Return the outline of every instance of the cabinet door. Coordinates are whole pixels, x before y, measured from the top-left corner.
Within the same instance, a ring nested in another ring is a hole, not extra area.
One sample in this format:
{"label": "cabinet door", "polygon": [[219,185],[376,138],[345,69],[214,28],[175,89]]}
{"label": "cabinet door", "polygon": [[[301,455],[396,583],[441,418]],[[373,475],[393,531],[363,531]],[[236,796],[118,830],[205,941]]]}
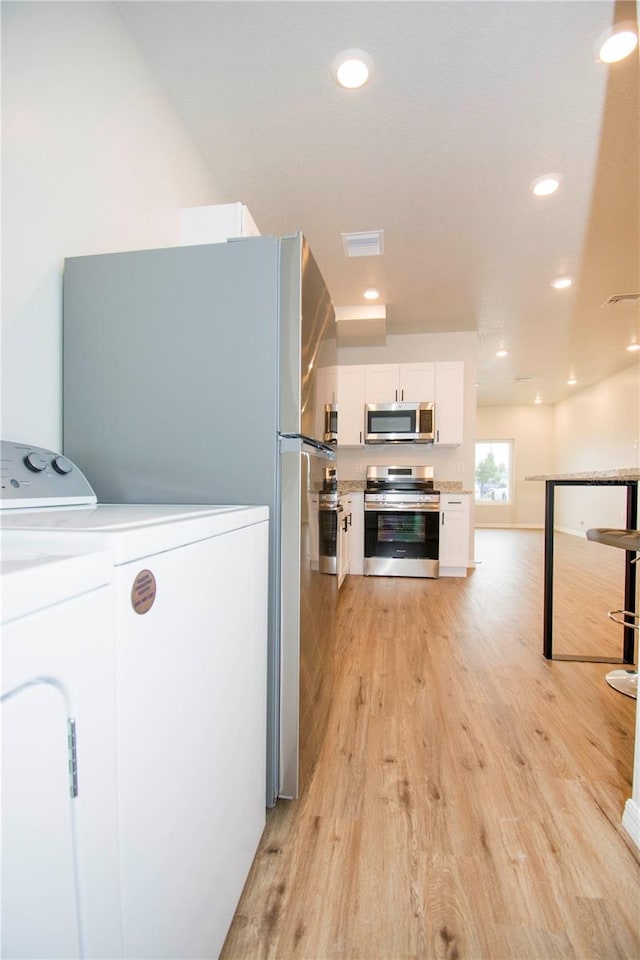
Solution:
{"label": "cabinet door", "polygon": [[464,386],[464,361],[451,361],[449,362],[439,362],[435,364],[435,420],[436,434],[435,445],[460,445],[463,440]]}
{"label": "cabinet door", "polygon": [[468,528],[468,513],[464,511],[441,511],[440,528],[439,557],[441,566],[466,566],[467,558]]}
{"label": "cabinet door", "polygon": [[[439,552],[440,571],[441,575],[457,575],[466,576],[466,570],[468,565],[470,513],[468,507],[468,495],[463,495],[447,499],[441,496]],[[447,573],[447,568],[457,568],[452,570]]]}
{"label": "cabinet door", "polygon": [[350,494],[346,499],[343,500],[344,505],[345,527],[345,546],[344,575],[351,574],[352,528],[352,499]]}
{"label": "cabinet door", "polygon": [[365,391],[365,365],[356,365],[354,366],[339,366],[337,382],[338,396],[338,445],[359,445],[363,443]]}
{"label": "cabinet door", "polygon": [[350,573],[353,575],[363,575],[364,543],[364,493],[359,490],[351,494],[351,515],[352,521],[349,531],[350,545]]}
{"label": "cabinet door", "polygon": [[424,402],[434,401],[435,393],[434,363],[416,363],[414,364],[401,364],[399,368],[399,399],[403,401]]}
{"label": "cabinet door", "polygon": [[341,586],[346,575],[350,573],[350,557],[351,523],[352,525],[351,512],[352,509],[350,496],[340,498],[344,510],[338,516],[339,555],[338,568],[338,587]]}
{"label": "cabinet door", "polygon": [[399,364],[385,364],[383,365],[367,365],[365,381],[365,403],[386,403],[395,402],[400,399],[399,384]]}

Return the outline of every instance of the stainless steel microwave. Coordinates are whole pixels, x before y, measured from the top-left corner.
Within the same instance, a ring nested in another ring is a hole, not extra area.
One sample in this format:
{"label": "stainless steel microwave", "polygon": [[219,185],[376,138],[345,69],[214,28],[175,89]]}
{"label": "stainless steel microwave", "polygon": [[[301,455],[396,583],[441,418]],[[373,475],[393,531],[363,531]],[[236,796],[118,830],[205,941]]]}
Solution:
{"label": "stainless steel microwave", "polygon": [[338,437],[338,412],[336,404],[326,404],[324,408],[324,426],[323,439],[326,444],[336,444]]}
{"label": "stainless steel microwave", "polygon": [[388,443],[433,443],[435,433],[434,402],[397,402],[391,403],[365,404],[365,443],[373,444]]}

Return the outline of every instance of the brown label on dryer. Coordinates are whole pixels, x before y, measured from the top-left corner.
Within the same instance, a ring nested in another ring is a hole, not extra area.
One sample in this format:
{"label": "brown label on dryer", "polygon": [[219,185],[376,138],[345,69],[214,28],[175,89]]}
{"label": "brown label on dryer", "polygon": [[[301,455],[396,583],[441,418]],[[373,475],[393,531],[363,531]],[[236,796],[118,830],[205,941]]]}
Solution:
{"label": "brown label on dryer", "polygon": [[156,582],[153,574],[150,570],[146,569],[139,572],[134,581],[131,592],[131,601],[134,611],[138,614],[143,614],[147,613],[154,603],[156,595]]}

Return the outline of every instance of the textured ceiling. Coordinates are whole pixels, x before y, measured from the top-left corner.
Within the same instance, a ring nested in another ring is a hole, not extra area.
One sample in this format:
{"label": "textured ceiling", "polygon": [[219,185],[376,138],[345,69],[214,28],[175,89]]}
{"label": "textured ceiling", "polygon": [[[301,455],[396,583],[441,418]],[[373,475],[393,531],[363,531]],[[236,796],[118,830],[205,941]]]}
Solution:
{"label": "textured ceiling", "polygon": [[[183,1],[117,3],[123,20],[199,146],[225,196],[210,199],[246,202],[262,233],[305,232],[337,305],[361,304],[365,287],[377,286],[387,307],[387,334],[477,330],[479,345],[478,404],[531,403],[537,393],[548,404],[638,361],[624,347],[639,334],[637,303],[603,310],[600,304],[613,294],[640,292],[638,56],[609,67],[596,61],[596,40],[614,21],[636,19],[636,3],[466,0],[245,2]],[[374,60],[373,80],[359,91],[342,91],[328,73],[336,53],[352,46],[366,50]],[[384,255],[345,259],[340,233],[384,229]],[[551,171],[563,174],[562,189],[554,197],[534,199],[528,187],[536,177]],[[576,282],[569,291],[555,291],[549,284],[560,273],[572,274]],[[501,345],[510,351],[505,360],[494,357]],[[571,374],[579,381],[573,389],[565,383]]]}

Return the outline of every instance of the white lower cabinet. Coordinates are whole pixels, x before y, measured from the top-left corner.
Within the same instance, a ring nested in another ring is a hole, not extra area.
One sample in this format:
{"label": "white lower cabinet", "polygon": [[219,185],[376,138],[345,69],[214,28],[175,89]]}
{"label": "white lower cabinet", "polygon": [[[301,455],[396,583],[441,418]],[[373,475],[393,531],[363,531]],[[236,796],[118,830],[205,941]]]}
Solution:
{"label": "white lower cabinet", "polygon": [[350,545],[352,521],[352,503],[350,495],[344,495],[339,498],[343,509],[338,514],[338,526],[337,535],[338,539],[337,550],[337,566],[338,588],[341,587],[345,577],[350,571]]}
{"label": "white lower cabinet", "polygon": [[460,577],[466,577],[469,563],[470,519],[470,506],[468,494],[441,494],[440,501],[439,573],[441,577],[451,576]]}
{"label": "white lower cabinet", "polygon": [[351,502],[351,515],[352,521],[350,529],[350,573],[353,575],[363,575],[364,545],[364,495],[363,491],[356,491],[350,494]]}
{"label": "white lower cabinet", "polygon": [[364,494],[361,490],[340,495],[340,502],[344,510],[338,515],[338,561],[337,565],[338,581],[338,587],[342,586],[346,574],[363,575],[364,537]]}

